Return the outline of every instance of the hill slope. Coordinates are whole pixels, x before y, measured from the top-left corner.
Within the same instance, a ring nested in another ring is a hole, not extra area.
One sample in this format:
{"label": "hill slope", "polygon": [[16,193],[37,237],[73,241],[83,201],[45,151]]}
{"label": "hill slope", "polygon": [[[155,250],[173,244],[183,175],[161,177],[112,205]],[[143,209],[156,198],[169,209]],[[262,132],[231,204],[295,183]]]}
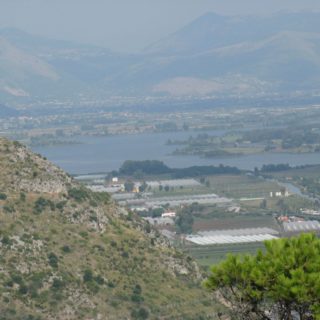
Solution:
{"label": "hill slope", "polygon": [[222,16],[211,12],[207,12],[176,32],[156,42],[145,49],[145,53],[154,53],[164,55],[182,54],[185,55],[193,54],[236,44],[236,43],[260,41],[265,38],[268,38],[276,34],[287,31],[305,33],[314,33],[320,31],[319,12],[300,12],[294,13],[280,12],[272,15],[258,16],[253,15],[245,16]]}
{"label": "hill slope", "polygon": [[126,74],[133,79],[146,79],[145,86],[151,85],[154,92],[175,95],[203,95],[207,94],[224,95],[257,95],[275,92],[287,94],[296,90],[308,91],[315,90],[319,87],[320,55],[319,13],[299,12],[301,13],[280,13],[269,16],[222,16],[212,13],[205,14],[183,28],[146,48],[145,52],[148,58],[146,62],[135,67],[133,74]]}
{"label": "hill slope", "polygon": [[320,13],[311,12],[283,13],[266,16],[222,16],[212,13],[205,14],[174,33],[151,45],[139,54],[122,54],[113,52],[104,48],[75,44],[71,42],[53,40],[27,34],[17,30],[8,29],[0,30],[0,97],[4,102],[33,101],[40,99],[51,100],[68,98],[77,101],[87,97],[98,99],[105,99],[113,95],[128,95],[135,97],[150,95],[177,96],[201,96],[212,95],[225,97],[238,96],[254,97],[263,95],[304,93],[309,95],[318,92],[320,80]]}
{"label": "hill slope", "polygon": [[1,319],[155,319],[159,317],[174,319],[196,319],[203,315],[212,313],[212,301],[199,286],[200,275],[196,265],[192,260],[174,249],[154,230],[135,216],[116,206],[106,194],[93,193],[76,183],[62,171],[39,156],[33,154],[18,143],[13,143],[0,138],[0,266],[1,270],[0,283],[0,298]]}

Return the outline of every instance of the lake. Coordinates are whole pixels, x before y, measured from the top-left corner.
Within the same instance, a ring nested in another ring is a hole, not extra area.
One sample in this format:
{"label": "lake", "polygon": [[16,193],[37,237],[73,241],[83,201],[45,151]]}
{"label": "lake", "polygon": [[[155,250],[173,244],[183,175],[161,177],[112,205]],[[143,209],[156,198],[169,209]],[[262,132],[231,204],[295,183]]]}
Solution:
{"label": "lake", "polygon": [[[43,155],[66,171],[72,174],[81,174],[103,172],[108,172],[119,169],[119,168],[125,160],[160,160],[169,166],[178,168],[187,167],[195,165],[217,165],[222,164],[251,170],[255,167],[260,167],[264,164],[272,164],[287,163],[292,166],[311,164],[320,164],[320,153],[304,154],[288,154],[284,153],[274,154],[262,154],[241,156],[214,158],[207,159],[194,156],[182,156],[170,155],[176,148],[176,146],[165,145],[168,139],[177,140],[187,139],[191,135],[196,135],[200,133],[199,131],[187,131],[183,132],[148,133],[132,135],[125,135],[98,137],[80,137],[76,139],[82,144],[36,147],[32,148],[34,151]],[[211,135],[223,135],[226,131],[205,131]]]}

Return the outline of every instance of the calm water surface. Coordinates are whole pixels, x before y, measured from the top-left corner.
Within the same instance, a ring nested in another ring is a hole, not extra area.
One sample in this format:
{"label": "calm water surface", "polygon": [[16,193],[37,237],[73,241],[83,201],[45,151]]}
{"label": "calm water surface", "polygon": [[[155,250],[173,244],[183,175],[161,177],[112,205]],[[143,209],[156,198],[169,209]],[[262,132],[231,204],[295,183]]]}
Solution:
{"label": "calm water surface", "polygon": [[[196,165],[217,165],[221,164],[239,167],[242,169],[254,169],[254,167],[260,167],[264,164],[272,164],[287,163],[291,165],[320,164],[320,153],[308,154],[264,154],[230,157],[226,157],[206,159],[195,156],[173,156],[169,154],[176,149],[176,146],[165,145],[168,139],[177,140],[187,139],[191,135],[196,135],[201,132],[186,131],[188,132],[154,133],[131,135],[125,135],[101,137],[80,137],[78,140],[83,144],[39,147],[32,148],[34,151],[41,154],[71,174],[79,174],[101,172],[107,172],[118,169],[125,160],[160,160],[169,166],[178,168]],[[207,133],[213,135],[222,135],[226,131],[208,131]]]}

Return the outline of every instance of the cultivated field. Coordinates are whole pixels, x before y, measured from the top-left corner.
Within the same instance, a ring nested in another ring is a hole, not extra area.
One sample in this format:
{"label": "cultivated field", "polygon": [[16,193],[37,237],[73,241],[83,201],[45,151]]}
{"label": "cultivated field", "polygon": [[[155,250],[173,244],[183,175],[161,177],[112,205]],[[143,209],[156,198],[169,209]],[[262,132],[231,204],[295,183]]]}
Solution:
{"label": "cultivated field", "polygon": [[317,166],[312,166],[304,168],[298,169],[292,169],[284,171],[271,173],[272,175],[273,176],[277,178],[284,178],[297,176],[301,177],[310,178],[320,177],[320,165],[315,165]]}
{"label": "cultivated field", "polygon": [[236,199],[247,198],[268,198],[271,191],[279,191],[280,189],[279,185],[274,182],[269,182],[254,176],[240,175],[218,175],[207,177],[210,183],[210,187],[212,191],[220,195],[223,195],[232,198]]}
{"label": "cultivated field", "polygon": [[233,253],[234,254],[244,254],[248,253],[252,254],[256,253],[258,249],[263,249],[264,247],[263,243],[250,243],[246,244],[239,244],[217,245],[202,246],[190,245],[186,246],[184,249],[187,253],[194,257],[201,266],[208,267],[221,261],[226,258],[227,254]]}
{"label": "cultivated field", "polygon": [[275,218],[270,215],[255,215],[251,214],[245,215],[239,215],[229,214],[231,215],[226,214],[224,218],[219,217],[213,218],[197,217],[194,222],[193,228],[193,232],[212,230],[238,229],[245,228],[257,228],[266,227],[274,229],[279,231],[279,225]]}
{"label": "cultivated field", "polygon": [[[224,216],[210,217],[196,217],[193,226],[193,233],[196,233],[200,231],[217,230],[224,230],[248,228],[270,228],[281,232],[280,226],[275,218],[271,215],[243,214],[225,213]],[[207,267],[224,259],[228,253],[242,254],[249,253],[255,253],[258,249],[262,249],[264,247],[262,242],[256,243],[229,244],[213,245],[196,245],[188,243],[186,244],[184,249],[198,261],[200,265]]]}

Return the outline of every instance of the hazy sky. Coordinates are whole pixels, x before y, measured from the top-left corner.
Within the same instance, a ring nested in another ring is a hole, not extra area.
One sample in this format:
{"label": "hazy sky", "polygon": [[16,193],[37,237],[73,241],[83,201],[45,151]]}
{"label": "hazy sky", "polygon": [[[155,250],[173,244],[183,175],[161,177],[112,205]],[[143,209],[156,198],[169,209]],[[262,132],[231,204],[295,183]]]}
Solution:
{"label": "hazy sky", "polygon": [[320,11],[320,0],[315,0],[0,0],[0,27],[16,27],[29,32],[57,38],[99,45],[120,51],[136,51],[176,30],[206,12],[211,11],[222,14],[241,14],[270,13],[282,10],[290,11],[307,10],[313,10]]}

